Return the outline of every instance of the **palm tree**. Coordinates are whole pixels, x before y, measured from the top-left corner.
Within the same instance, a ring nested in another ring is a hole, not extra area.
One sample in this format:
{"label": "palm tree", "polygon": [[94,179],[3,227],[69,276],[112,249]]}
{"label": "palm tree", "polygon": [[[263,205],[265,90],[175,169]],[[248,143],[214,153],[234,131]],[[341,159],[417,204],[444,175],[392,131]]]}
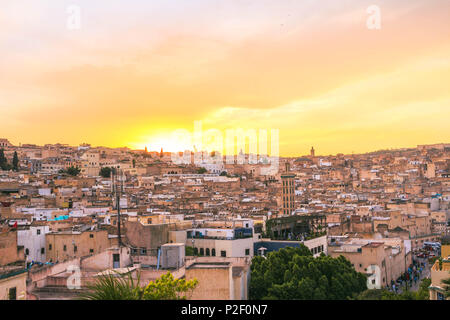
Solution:
{"label": "palm tree", "polygon": [[138,273],[138,279],[135,281],[130,273],[126,275],[123,275],[116,272],[114,273],[100,275],[96,281],[92,284],[87,286],[87,292],[81,294],[80,297],[83,300],[140,300],[142,295],[139,284],[140,275]]}

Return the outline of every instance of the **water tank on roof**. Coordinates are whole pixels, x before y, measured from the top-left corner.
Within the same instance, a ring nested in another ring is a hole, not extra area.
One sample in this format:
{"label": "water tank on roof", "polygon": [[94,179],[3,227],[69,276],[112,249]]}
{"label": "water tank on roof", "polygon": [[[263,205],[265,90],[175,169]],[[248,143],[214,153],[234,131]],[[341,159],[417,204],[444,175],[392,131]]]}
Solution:
{"label": "water tank on roof", "polygon": [[172,243],[170,244],[165,244],[161,246],[161,269],[178,269],[184,265],[185,253],[185,243]]}

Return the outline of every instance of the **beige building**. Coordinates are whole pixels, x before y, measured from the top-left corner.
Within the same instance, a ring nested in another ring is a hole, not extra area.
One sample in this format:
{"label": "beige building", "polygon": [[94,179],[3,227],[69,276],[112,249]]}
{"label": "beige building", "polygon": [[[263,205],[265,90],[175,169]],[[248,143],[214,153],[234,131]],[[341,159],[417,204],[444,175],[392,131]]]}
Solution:
{"label": "beige building", "polygon": [[19,261],[24,261],[25,259],[24,250],[23,246],[17,246],[17,231],[8,231],[6,232],[0,232],[0,266],[7,265]]}
{"label": "beige building", "polygon": [[[87,285],[91,284],[102,274],[120,273],[123,274],[133,273],[136,280],[136,267],[133,266],[130,257],[130,248],[113,246],[97,254],[86,257],[80,257],[56,264],[43,266],[37,266],[31,269],[29,273],[28,294],[28,299],[41,300],[56,300],[79,299],[79,294],[85,291]],[[73,276],[75,272],[80,272],[78,280]]]}
{"label": "beige building", "polygon": [[86,231],[82,232],[70,231],[53,232],[46,234],[46,238],[47,250],[46,255],[47,259],[53,262],[60,261],[97,254],[105,250],[110,247],[112,243],[112,239],[109,239],[107,230],[94,230],[92,231]]}
{"label": "beige building", "polygon": [[[431,278],[432,282],[429,288],[430,296],[430,300],[445,300],[444,292],[445,284],[443,284],[441,280],[450,279],[450,260],[444,259],[442,263],[442,268],[440,265],[438,259],[434,264],[431,269]],[[449,300],[449,298],[446,299]]]}
{"label": "beige building", "polygon": [[281,195],[282,199],[282,211],[283,215],[290,215],[295,209],[295,175],[289,174],[283,174],[282,176],[281,174],[282,186],[282,193]]}
{"label": "beige building", "polygon": [[23,265],[21,266],[0,267],[0,300],[26,300],[27,298],[26,288],[27,272]]}
{"label": "beige building", "polygon": [[368,287],[379,289],[391,284],[391,281],[396,281],[407,269],[412,262],[410,242],[406,246],[404,241],[400,239],[379,239],[375,240],[361,239],[352,239],[343,243],[335,242],[328,245],[328,254],[333,257],[343,256],[351,262],[357,272],[363,273],[369,275],[368,283]]}
{"label": "beige building", "polygon": [[12,147],[11,146],[13,145],[7,140],[9,139],[5,139],[3,138],[1,139],[0,140],[0,148]]}
{"label": "beige building", "polygon": [[189,263],[186,267],[185,276],[186,280],[198,279],[198,285],[189,299],[196,300],[248,300],[248,287],[250,272],[250,259],[246,258],[200,257]]}
{"label": "beige building", "polygon": [[27,300],[26,291],[26,281],[27,275],[25,267],[25,259],[23,246],[17,246],[17,231],[11,231],[7,229],[7,231],[0,232],[0,300]]}
{"label": "beige building", "polygon": [[[441,253],[442,263],[437,259],[431,269],[431,284],[429,288],[430,296],[430,300],[444,300],[445,298],[444,293],[446,284],[442,283],[442,280],[450,279],[450,245],[442,245],[441,249]],[[450,300],[448,296],[446,300]]]}

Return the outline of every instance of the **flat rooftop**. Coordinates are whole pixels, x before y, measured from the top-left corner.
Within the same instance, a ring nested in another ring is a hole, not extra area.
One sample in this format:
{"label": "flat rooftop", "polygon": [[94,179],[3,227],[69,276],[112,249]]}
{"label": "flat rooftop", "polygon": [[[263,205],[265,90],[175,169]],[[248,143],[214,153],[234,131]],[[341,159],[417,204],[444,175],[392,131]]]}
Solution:
{"label": "flat rooftop", "polygon": [[214,269],[221,268],[226,269],[230,267],[230,262],[203,262],[205,263],[200,262],[196,262],[191,265],[185,268],[188,269]]}
{"label": "flat rooftop", "polygon": [[373,243],[369,243],[366,245],[364,246],[367,247],[372,248],[376,248],[380,246],[380,245],[384,245],[384,242],[371,242]]}

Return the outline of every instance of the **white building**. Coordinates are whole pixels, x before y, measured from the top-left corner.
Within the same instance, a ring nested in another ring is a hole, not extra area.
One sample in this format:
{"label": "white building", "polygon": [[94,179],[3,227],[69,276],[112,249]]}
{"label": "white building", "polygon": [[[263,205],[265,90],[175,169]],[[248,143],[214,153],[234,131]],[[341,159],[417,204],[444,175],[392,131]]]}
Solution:
{"label": "white building", "polygon": [[47,221],[52,219],[57,216],[64,215],[68,214],[68,210],[64,209],[52,208],[45,208],[27,207],[23,207],[21,208],[17,208],[16,211],[24,214],[28,214],[33,216],[32,221]]}
{"label": "white building", "polygon": [[206,256],[229,257],[253,257],[253,247],[255,240],[253,233],[250,235],[237,235],[235,230],[240,230],[238,229],[201,228],[189,230],[186,239],[186,246],[193,247],[195,255]]}
{"label": "white building", "polygon": [[45,234],[49,232],[49,226],[32,226],[26,230],[19,230],[18,232],[17,241],[19,246],[23,246],[26,257],[27,262],[35,261],[44,263],[46,260],[46,241]]}

